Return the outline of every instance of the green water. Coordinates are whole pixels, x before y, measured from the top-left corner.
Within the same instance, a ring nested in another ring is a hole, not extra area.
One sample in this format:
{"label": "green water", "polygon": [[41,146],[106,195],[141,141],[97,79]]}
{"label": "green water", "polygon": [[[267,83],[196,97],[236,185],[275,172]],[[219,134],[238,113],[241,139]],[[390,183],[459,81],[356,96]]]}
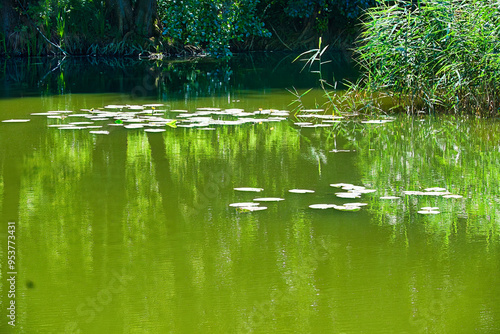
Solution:
{"label": "green water", "polygon": [[[69,62],[54,69],[57,63],[4,64],[0,120],[29,117],[29,123],[0,123],[1,267],[1,333],[500,333],[500,124],[495,121],[456,119],[451,117],[397,118],[391,124],[364,124],[349,117],[329,128],[300,128],[293,117],[281,122],[216,127],[214,131],[169,127],[162,134],[109,126],[110,135],[92,135],[86,130],[60,130],[46,126],[59,122],[29,113],[102,107],[108,104],[164,103],[166,110],[204,107],[241,108],[251,112],[260,108],[287,109],[292,97],[284,88],[307,89],[315,80],[281,57],[253,58],[222,65],[210,62],[165,64]],[[8,267],[7,258],[8,222],[16,222],[16,328],[8,326]],[[378,190],[354,200],[337,198],[330,184],[344,182]],[[267,203],[268,210],[249,213],[229,207],[229,203],[250,201],[259,197],[283,197],[284,201]],[[309,209],[310,204],[327,203],[341,204],[355,201],[369,204],[357,212]],[[402,191],[423,189],[440,186],[463,199],[404,195]],[[416,212],[425,206],[439,207],[440,215],[421,215]],[[236,192],[234,187],[261,187],[262,193]],[[289,194],[294,187],[316,190],[314,194]],[[321,101],[321,92],[315,92],[306,102]],[[346,70],[343,61],[337,61],[335,71]],[[386,194],[402,197],[395,200],[378,199]]]}

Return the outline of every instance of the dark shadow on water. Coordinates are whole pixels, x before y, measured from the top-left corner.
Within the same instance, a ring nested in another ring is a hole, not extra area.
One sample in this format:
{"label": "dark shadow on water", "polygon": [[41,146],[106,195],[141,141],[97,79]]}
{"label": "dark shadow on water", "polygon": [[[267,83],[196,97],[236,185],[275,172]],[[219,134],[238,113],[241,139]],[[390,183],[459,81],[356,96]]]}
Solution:
{"label": "dark shadow on water", "polygon": [[[131,58],[98,58],[92,57],[56,58],[20,58],[0,60],[0,98],[57,95],[62,94],[121,93],[131,97],[160,99],[216,96],[236,91],[253,90],[281,89],[294,87],[298,89],[309,88],[318,86],[318,76],[305,69],[301,71],[304,63],[299,61],[292,63],[298,54],[272,52],[274,53],[253,53],[239,54],[228,61],[215,60],[210,58],[174,59],[160,61],[142,60]],[[331,53],[324,58],[332,62],[324,66],[324,78],[330,82],[356,79],[357,74],[350,56],[344,53]]]}

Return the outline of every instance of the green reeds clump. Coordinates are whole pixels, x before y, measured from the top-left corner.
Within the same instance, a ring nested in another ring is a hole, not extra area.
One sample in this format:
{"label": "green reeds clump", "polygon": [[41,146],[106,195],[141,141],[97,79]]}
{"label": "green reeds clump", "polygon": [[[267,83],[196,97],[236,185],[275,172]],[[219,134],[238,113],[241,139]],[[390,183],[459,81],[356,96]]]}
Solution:
{"label": "green reeds clump", "polygon": [[356,48],[357,59],[364,73],[361,80],[362,85],[367,91],[387,94],[392,97],[393,108],[412,113],[422,110],[429,112],[440,112],[469,113],[492,116],[500,114],[500,7],[497,0],[455,0],[385,1],[379,0],[378,5],[368,10],[362,26],[363,30]]}

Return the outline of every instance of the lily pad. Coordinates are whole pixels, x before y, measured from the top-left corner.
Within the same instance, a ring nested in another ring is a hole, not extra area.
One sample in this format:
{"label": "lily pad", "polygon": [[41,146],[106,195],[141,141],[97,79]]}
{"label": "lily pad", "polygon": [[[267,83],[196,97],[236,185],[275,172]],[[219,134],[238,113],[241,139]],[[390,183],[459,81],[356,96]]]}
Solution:
{"label": "lily pad", "polygon": [[337,205],[331,204],[313,204],[308,206],[310,207],[308,208],[315,209],[328,209],[333,208]]}
{"label": "lily pad", "polygon": [[125,125],[124,128],[131,129],[139,129],[144,128],[144,125],[142,124],[128,124],[130,125]]}
{"label": "lily pad", "polygon": [[89,133],[94,134],[108,135],[109,133],[109,131],[89,131]]}
{"label": "lily pad", "polygon": [[302,111],[302,112],[306,112],[315,113],[324,111],[324,109],[305,109],[303,110]]}
{"label": "lily pad", "polygon": [[258,206],[244,206],[242,207],[238,207],[238,210],[241,212],[250,212],[266,210],[267,208],[268,207]]}
{"label": "lily pad", "polygon": [[416,211],[420,214],[437,214],[441,213],[439,211],[427,210],[419,210],[421,211]]}
{"label": "lily pad", "polygon": [[458,195],[451,194],[442,196],[444,198],[451,198],[456,199],[463,198],[463,196],[462,195]]}
{"label": "lily pad", "polygon": [[360,198],[360,193],[354,192],[344,192],[342,193],[336,193],[335,195],[340,198]]}
{"label": "lily pad", "polygon": [[338,149],[332,149],[334,150],[330,150],[329,152],[334,153],[346,153],[353,152],[355,151]]}
{"label": "lily pad", "polygon": [[262,198],[257,198],[253,199],[253,201],[260,202],[272,202],[283,201],[286,199],[274,197],[264,197]]}
{"label": "lily pad", "polygon": [[374,189],[357,189],[359,190],[355,190],[355,192],[362,194],[368,193],[372,193],[378,191]]}
{"label": "lily pad", "polygon": [[417,191],[404,191],[402,192],[406,195],[423,195],[424,193],[425,192]]}
{"label": "lily pad", "polygon": [[228,205],[231,207],[244,207],[253,206],[257,206],[260,204],[256,202],[241,202],[239,203],[232,203]]}
{"label": "lily pad", "polygon": [[29,115],[38,116],[50,116],[56,114],[55,112],[40,112],[38,113],[32,113]]}
{"label": "lily pad", "polygon": [[300,189],[290,189],[292,190],[287,190],[291,193],[298,193],[302,194],[307,193],[312,193],[316,192],[314,190]]}
{"label": "lily pad", "polygon": [[360,210],[360,206],[352,206],[346,205],[338,206],[340,205],[335,205],[333,208],[340,211],[358,211]]}
{"label": "lily pad", "polygon": [[95,123],[91,122],[71,122],[68,124],[73,125],[91,125]]}
{"label": "lily pad", "polygon": [[7,119],[9,120],[4,120],[1,122],[8,123],[23,123],[28,122],[31,120],[29,119]]}
{"label": "lily pad", "polygon": [[446,188],[434,187],[430,188],[426,188],[425,191],[432,192],[441,192],[446,191]]}
{"label": "lily pad", "polygon": [[237,188],[235,188],[233,189],[237,191],[250,192],[260,192],[264,190],[263,188],[259,188],[245,187],[241,187]]}

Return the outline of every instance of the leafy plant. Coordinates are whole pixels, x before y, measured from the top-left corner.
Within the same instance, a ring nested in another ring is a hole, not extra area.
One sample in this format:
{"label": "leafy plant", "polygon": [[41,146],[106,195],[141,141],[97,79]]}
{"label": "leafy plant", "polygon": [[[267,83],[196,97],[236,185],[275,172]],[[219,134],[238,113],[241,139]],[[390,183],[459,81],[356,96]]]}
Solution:
{"label": "leafy plant", "polygon": [[363,26],[363,31],[356,50],[359,63],[364,72],[362,82],[365,89],[371,92],[383,92],[389,94],[394,102],[392,107],[412,113],[422,110],[428,112],[440,111],[459,113],[470,113],[494,115],[499,113],[500,93],[498,83],[500,79],[500,9],[496,0],[467,0],[453,1],[423,0],[410,2],[400,0],[388,2],[380,0],[377,6],[367,11]]}
{"label": "leafy plant", "polygon": [[176,42],[205,50],[212,55],[218,57],[231,56],[230,42],[234,40],[240,41],[251,36],[270,36],[269,32],[259,18],[255,9],[260,0],[243,0],[230,2],[222,0],[163,0],[159,2],[161,20],[165,27],[162,35],[172,39]]}

